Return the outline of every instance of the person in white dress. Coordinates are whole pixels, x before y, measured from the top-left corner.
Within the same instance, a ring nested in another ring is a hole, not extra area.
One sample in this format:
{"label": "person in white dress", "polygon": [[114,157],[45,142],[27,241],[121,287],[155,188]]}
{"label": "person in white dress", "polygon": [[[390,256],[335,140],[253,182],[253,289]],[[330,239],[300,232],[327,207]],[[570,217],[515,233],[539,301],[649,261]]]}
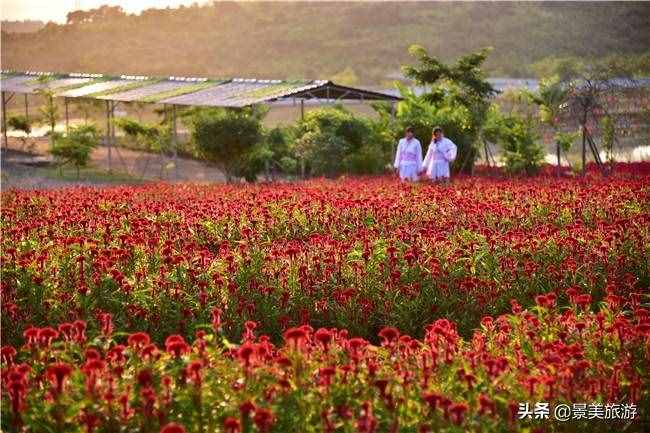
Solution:
{"label": "person in white dress", "polygon": [[439,126],[433,129],[433,136],[426,155],[422,164],[421,170],[425,173],[428,178],[435,181],[440,180],[447,181],[450,177],[450,163],[455,160],[457,152],[457,146],[449,139],[445,137],[443,131]]}
{"label": "person in white dress", "polygon": [[418,180],[418,175],[422,162],[422,151],[421,144],[418,139],[414,137],[413,129],[409,126],[405,131],[405,137],[401,139],[398,144],[394,163],[394,167],[397,171],[401,180],[416,181]]}

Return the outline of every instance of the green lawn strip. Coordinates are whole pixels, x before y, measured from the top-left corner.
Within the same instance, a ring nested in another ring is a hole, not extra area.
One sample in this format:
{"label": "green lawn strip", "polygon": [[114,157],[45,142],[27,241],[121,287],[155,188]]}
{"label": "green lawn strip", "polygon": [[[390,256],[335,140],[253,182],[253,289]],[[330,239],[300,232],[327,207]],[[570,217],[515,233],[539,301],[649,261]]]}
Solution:
{"label": "green lawn strip", "polygon": [[127,83],[116,87],[96,92],[84,96],[91,97],[103,97],[115,94],[124,92],[142,87],[160,82],[162,79],[153,79],[149,80],[145,80]]}
{"label": "green lawn strip", "polygon": [[155,103],[165,99],[180,96],[187,94],[192,93],[212,87],[223,83],[226,81],[223,80],[219,81],[209,81],[191,84],[171,90],[147,96],[140,99],[137,101],[140,102]]}
{"label": "green lawn strip", "polygon": [[63,167],[54,166],[41,169],[42,176],[52,180],[67,181],[73,182],[80,181],[98,183],[144,183],[141,179],[127,173],[116,171],[109,172],[98,167],[89,166],[80,169],[78,177],[76,168],[65,164]]}
{"label": "green lawn strip", "polygon": [[60,93],[65,92],[79,88],[96,84],[102,82],[111,80],[107,78],[97,78],[89,81],[58,87],[51,89],[56,93]]}
{"label": "green lawn strip", "polygon": [[296,80],[294,81],[272,84],[268,86],[256,89],[253,89],[249,91],[232,95],[229,99],[263,99],[272,96],[284,94],[286,91],[294,89],[299,85],[304,85],[308,82]]}
{"label": "green lawn strip", "polygon": [[38,76],[32,79],[28,80],[23,83],[23,85],[34,85],[47,83],[51,81],[57,80],[65,77],[54,75],[50,75],[46,76]]}

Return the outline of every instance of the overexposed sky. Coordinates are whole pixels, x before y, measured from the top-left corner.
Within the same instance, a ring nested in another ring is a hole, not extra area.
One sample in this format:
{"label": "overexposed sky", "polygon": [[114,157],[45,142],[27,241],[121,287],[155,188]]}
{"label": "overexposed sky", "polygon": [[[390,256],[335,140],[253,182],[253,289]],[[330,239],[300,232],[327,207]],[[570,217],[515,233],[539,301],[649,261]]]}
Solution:
{"label": "overexposed sky", "polygon": [[187,5],[194,3],[202,4],[208,2],[205,0],[0,0],[0,16],[2,20],[24,20],[28,19],[64,23],[68,12],[78,9],[91,9],[106,4],[112,6],[120,5],[127,13],[139,13],[144,9],[153,8],[177,7],[182,4]]}

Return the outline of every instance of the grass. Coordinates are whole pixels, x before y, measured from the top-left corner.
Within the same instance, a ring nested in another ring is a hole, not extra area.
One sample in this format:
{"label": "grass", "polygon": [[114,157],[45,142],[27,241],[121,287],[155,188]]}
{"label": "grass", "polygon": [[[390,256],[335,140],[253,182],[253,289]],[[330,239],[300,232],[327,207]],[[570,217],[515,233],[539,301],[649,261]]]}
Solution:
{"label": "grass", "polygon": [[79,173],[75,167],[66,165],[57,167],[55,166],[35,169],[44,177],[51,180],[71,182],[106,183],[124,184],[123,183],[139,184],[144,182],[139,178],[123,172],[115,171],[109,172],[98,167],[90,166],[80,168]]}
{"label": "grass", "polygon": [[171,90],[148,96],[140,99],[139,102],[155,103],[160,101],[166,99],[186,94],[195,92],[218,85],[223,83],[225,81],[208,81],[194,84],[189,84],[186,86]]}
{"label": "grass", "polygon": [[102,97],[124,92],[142,87],[149,85],[154,84],[162,80],[159,79],[153,79],[149,80],[144,80],[126,84],[124,85],[94,93],[86,96],[87,97]]}

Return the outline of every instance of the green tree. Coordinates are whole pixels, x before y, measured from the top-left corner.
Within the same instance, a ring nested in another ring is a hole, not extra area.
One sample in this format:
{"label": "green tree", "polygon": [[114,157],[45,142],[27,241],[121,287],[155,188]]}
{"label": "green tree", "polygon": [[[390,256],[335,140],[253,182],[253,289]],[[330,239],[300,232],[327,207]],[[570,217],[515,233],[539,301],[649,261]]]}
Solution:
{"label": "green tree", "polygon": [[67,134],[57,133],[52,133],[53,146],[50,152],[57,158],[61,160],[61,165],[66,164],[70,164],[76,167],[77,171],[77,177],[79,177],[80,169],[88,164],[92,150],[98,146],[99,142],[99,135],[95,125],[84,125],[77,127],[71,127]]}
{"label": "green tree", "polygon": [[486,49],[466,55],[458,59],[455,64],[449,65],[445,64],[438,59],[429,55],[423,47],[414,44],[409,50],[410,54],[416,58],[419,66],[404,66],[403,70],[406,76],[412,79],[419,85],[430,86],[430,91],[421,97],[438,109],[457,106],[463,107],[467,114],[463,140],[459,140],[448,132],[449,136],[458,141],[458,156],[454,166],[457,171],[471,172],[477,155],[477,144],[490,102],[490,98],[497,92],[486,79],[486,75],[481,68],[491,49]]}
{"label": "green tree", "polygon": [[[385,129],[391,132],[387,138],[393,143],[393,152],[395,148],[397,139],[403,134],[405,128],[409,126],[414,129],[414,133],[423,146],[423,153],[426,153],[427,147],[431,141],[433,128],[439,125],[444,131],[445,135],[452,139],[459,149],[468,149],[473,147],[477,132],[473,129],[472,116],[468,108],[460,104],[455,104],[452,100],[445,97],[439,103],[431,104],[429,95],[417,95],[411,90],[401,84],[395,83],[403,100],[397,104],[394,120],[390,104],[382,103],[374,104],[374,107],[378,112]],[[459,171],[463,163],[460,156],[454,161],[454,170]]]}
{"label": "green tree", "polygon": [[600,121],[600,126],[602,137],[602,143],[605,149],[607,157],[607,161],[611,164],[614,160],[613,151],[614,145],[616,138],[616,130],[614,121],[611,116],[603,116]]}
{"label": "green tree", "polygon": [[89,98],[72,98],[73,103],[82,115],[84,119],[84,124],[87,124],[93,113],[100,112],[105,102],[100,100]]}
{"label": "green tree", "polygon": [[263,140],[263,131],[261,120],[263,113],[254,108],[246,108],[242,109],[213,109],[194,111],[190,122],[192,129],[192,136],[200,156],[218,165],[224,173],[229,182],[235,177],[245,177],[249,180],[253,180],[257,173],[253,173],[246,163],[250,157],[249,153]]}
{"label": "green tree", "polygon": [[42,88],[44,89],[39,89],[37,93],[44,98],[44,105],[40,107],[40,112],[43,118],[46,122],[50,129],[50,133],[53,133],[55,130],[55,126],[59,119],[58,105],[56,103],[55,96],[52,90],[46,88]]}
{"label": "green tree", "polygon": [[571,140],[572,135],[567,135],[560,132],[561,116],[562,107],[566,104],[569,94],[569,89],[561,80],[559,74],[554,76],[540,80],[540,86],[537,93],[531,95],[533,100],[539,107],[539,119],[541,123],[551,128],[554,132],[556,148],[557,164],[557,175],[559,176],[561,172],[561,151],[568,152],[571,145],[575,140]]}

